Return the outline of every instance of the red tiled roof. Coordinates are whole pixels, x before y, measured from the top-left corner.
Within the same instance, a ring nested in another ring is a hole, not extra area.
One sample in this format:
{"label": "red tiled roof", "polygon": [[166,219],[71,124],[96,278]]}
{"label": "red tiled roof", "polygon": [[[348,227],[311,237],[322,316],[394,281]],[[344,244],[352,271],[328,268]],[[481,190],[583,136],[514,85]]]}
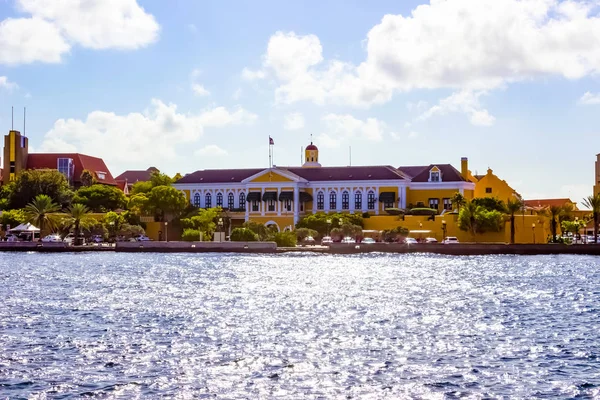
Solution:
{"label": "red tiled roof", "polygon": [[266,169],[262,168],[260,169],[233,169],[211,170],[200,170],[186,175],[175,183],[217,183],[240,182],[245,179]]}
{"label": "red tiled roof", "polygon": [[318,150],[317,146],[315,145],[311,142],[311,144],[309,144],[306,148],[306,150]]}
{"label": "red tiled roof", "polygon": [[546,207],[555,206],[559,207],[568,204],[575,204],[568,198],[559,198],[555,199],[541,199],[525,200],[524,202],[525,206],[530,207]]}
{"label": "red tiled roof", "polygon": [[153,167],[151,167],[146,170],[128,170],[119,175],[120,176],[115,177],[115,181],[119,182],[120,181],[126,181],[129,183],[134,183],[140,181],[148,181],[152,173],[159,170]]}
{"label": "red tiled roof", "polygon": [[433,167],[437,167],[441,172],[441,182],[455,182],[466,181],[461,175],[459,171],[450,164],[431,164],[428,166],[402,166],[397,169],[401,171],[412,178],[412,182],[429,182],[429,172]]}
{"label": "red tiled roof", "polygon": [[[58,163],[58,158],[69,158],[73,159],[74,167],[74,182],[79,182],[81,173],[86,169],[94,173],[99,183],[111,185],[116,185],[116,181],[115,181],[103,160],[99,158],[77,153],[32,153],[28,155],[27,162],[27,169],[57,169]],[[100,172],[105,174],[105,178],[101,180],[98,174]]]}
{"label": "red tiled roof", "polygon": [[346,181],[369,180],[402,180],[407,179],[403,173],[390,166],[351,166],[347,167],[331,167],[309,168],[293,167],[295,168],[284,168],[289,171],[309,181]]}

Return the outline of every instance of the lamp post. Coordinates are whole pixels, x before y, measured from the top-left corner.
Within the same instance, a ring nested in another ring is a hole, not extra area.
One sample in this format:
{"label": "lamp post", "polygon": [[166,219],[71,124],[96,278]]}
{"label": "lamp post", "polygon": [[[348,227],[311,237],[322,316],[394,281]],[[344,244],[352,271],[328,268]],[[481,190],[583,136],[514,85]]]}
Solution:
{"label": "lamp post", "polygon": [[327,219],[326,221],[327,227],[327,236],[330,236],[330,226],[332,222],[331,219]]}
{"label": "lamp post", "polygon": [[536,227],[535,223],[532,223],[532,228],[533,240],[533,244],[535,244],[536,243],[535,238],[535,225]]}
{"label": "lamp post", "polygon": [[165,226],[165,241],[168,242],[168,223],[166,220],[164,224]]}
{"label": "lamp post", "polygon": [[442,220],[442,227],[443,235],[442,240],[445,240],[446,236],[446,221],[444,220]]}
{"label": "lamp post", "polygon": [[223,241],[222,240],[221,236],[222,232],[223,224],[223,219],[221,218],[218,219],[219,235],[219,242]]}

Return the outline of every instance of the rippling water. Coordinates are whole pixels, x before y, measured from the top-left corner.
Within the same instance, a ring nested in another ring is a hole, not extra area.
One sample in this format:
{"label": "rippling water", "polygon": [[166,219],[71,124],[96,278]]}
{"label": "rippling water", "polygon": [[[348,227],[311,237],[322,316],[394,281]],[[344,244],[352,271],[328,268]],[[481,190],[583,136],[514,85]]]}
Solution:
{"label": "rippling water", "polygon": [[67,398],[85,395],[107,398],[312,398],[473,398],[506,397],[591,398],[600,395],[600,259],[589,256],[533,256],[448,257],[432,255],[366,255],[362,256],[270,255],[9,254],[0,252],[0,398]]}

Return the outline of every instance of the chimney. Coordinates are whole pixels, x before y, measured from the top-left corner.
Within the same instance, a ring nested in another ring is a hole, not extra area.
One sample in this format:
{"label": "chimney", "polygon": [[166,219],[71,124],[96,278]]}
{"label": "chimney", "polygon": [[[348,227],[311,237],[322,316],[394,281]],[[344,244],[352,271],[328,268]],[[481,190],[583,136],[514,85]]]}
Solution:
{"label": "chimney", "polygon": [[468,180],[469,171],[468,168],[468,158],[466,157],[462,157],[461,160],[461,176],[462,176],[464,180]]}

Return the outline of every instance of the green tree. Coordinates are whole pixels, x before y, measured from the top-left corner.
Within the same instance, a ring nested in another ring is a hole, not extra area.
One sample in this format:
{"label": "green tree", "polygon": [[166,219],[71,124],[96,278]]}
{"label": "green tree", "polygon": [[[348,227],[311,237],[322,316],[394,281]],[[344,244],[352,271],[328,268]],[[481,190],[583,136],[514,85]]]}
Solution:
{"label": "green tree", "polygon": [[251,221],[246,221],[243,225],[243,227],[249,229],[258,235],[260,241],[262,241],[266,240],[269,234],[267,228],[264,224],[253,221],[249,220]]}
{"label": "green tree", "polygon": [[566,220],[561,222],[561,228],[562,232],[567,233],[572,233],[573,237],[577,237],[579,234],[580,230],[584,227],[585,227],[585,222],[582,220],[574,220],[572,221]]}
{"label": "green tree", "polygon": [[96,184],[94,185],[80,188],[75,194],[73,198],[73,203],[78,203],[86,205],[92,212],[103,212],[111,210],[121,209],[125,208],[127,201],[125,194],[118,187],[100,184]]}
{"label": "green tree", "polygon": [[138,181],[133,184],[130,193],[130,195],[145,194],[149,193],[152,189],[153,187],[152,182],[148,181]]}
{"label": "green tree", "polygon": [[199,230],[187,228],[188,229],[184,229],[184,230],[181,237],[183,241],[187,241],[190,242],[194,241],[198,241],[200,240],[200,236],[201,234]]}
{"label": "green tree", "polygon": [[167,175],[163,173],[161,173],[157,171],[153,171],[151,174],[150,179],[153,189],[154,187],[163,186],[171,186],[173,183],[173,179]]}
{"label": "green tree", "polygon": [[583,199],[583,205],[588,208],[592,211],[592,217],[594,225],[594,243],[598,243],[598,228],[600,212],[600,194],[592,195],[587,197]]}
{"label": "green tree", "polygon": [[486,197],[482,198],[475,198],[471,201],[478,206],[480,206],[487,210],[495,210],[501,212],[506,212],[506,207],[503,201],[499,200],[498,198],[492,197]]}
{"label": "green tree", "polygon": [[382,231],[382,240],[386,242],[401,242],[410,234],[409,229],[401,226],[387,230]]}
{"label": "green tree", "polygon": [[60,210],[60,206],[54,202],[48,195],[42,194],[36,196],[34,200],[25,207],[24,211],[26,219],[29,222],[40,229],[40,236],[46,228],[51,231],[56,227],[58,220],[56,213]]}
{"label": "green tree", "polygon": [[166,221],[169,219],[177,218],[186,209],[188,202],[184,194],[174,187],[166,186],[156,186],[148,193],[147,202],[145,205],[145,211],[150,214],[154,214],[159,221]]}
{"label": "green tree", "polygon": [[297,223],[296,228],[308,228],[317,231],[321,237],[326,236],[331,229],[340,228],[343,224],[347,223],[352,225],[356,225],[362,228],[364,225],[363,217],[359,214],[353,214],[331,213],[327,214],[320,211],[319,213],[311,214],[304,217]]}
{"label": "green tree", "polygon": [[108,233],[109,238],[115,238],[122,225],[125,223],[125,219],[123,215],[112,211],[105,214],[102,223],[106,229]]}
{"label": "green tree", "polygon": [[303,241],[308,237],[318,238],[318,232],[314,230],[306,228],[299,228],[295,230],[298,242],[301,242]]}
{"label": "green tree", "polygon": [[84,169],[81,174],[80,177],[80,181],[82,186],[85,187],[91,186],[95,184],[97,184],[97,180],[92,172],[86,169]]}
{"label": "green tree", "polygon": [[345,237],[360,238],[362,237],[363,231],[361,226],[356,225],[349,223],[343,223],[342,227],[341,225],[341,230]]}
{"label": "green tree", "polygon": [[221,208],[210,208],[208,209],[197,209],[196,214],[188,218],[181,219],[181,225],[185,228],[194,230],[198,232],[195,240],[198,240],[201,232],[204,240],[211,240],[216,229],[218,219],[221,214]]}
{"label": "green tree", "polygon": [[39,195],[47,195],[55,202],[66,207],[70,203],[73,194],[68,183],[63,174],[56,170],[46,169],[40,170],[27,170],[23,171],[19,174],[14,182],[10,196],[10,208],[22,208],[34,200]]}
{"label": "green tree", "polygon": [[504,218],[503,217],[503,213],[497,210],[489,210],[482,206],[468,200],[459,213],[458,221],[460,230],[471,232],[474,236],[479,233],[492,232],[498,232],[502,230]]}
{"label": "green tree", "polygon": [[8,225],[13,228],[23,223],[27,220],[25,213],[23,209],[14,209],[12,210],[6,210],[1,213],[0,220],[0,224],[3,230],[7,230]]}
{"label": "green tree", "polygon": [[559,218],[563,216],[565,212],[565,208],[562,206],[556,206],[552,206],[546,207],[538,212],[539,215],[547,217],[550,219],[551,241],[553,243],[557,243],[557,233],[559,221]]}
{"label": "green tree", "polygon": [[97,222],[90,214],[90,210],[85,205],[77,203],[70,206],[67,210],[66,214],[63,218],[63,226],[74,231],[75,240],[74,244],[77,245],[81,244],[81,240],[80,236],[82,229],[88,229],[94,226]]}
{"label": "green tree", "polygon": [[285,232],[278,232],[271,235],[269,239],[272,241],[276,242],[278,247],[296,247],[297,241],[296,234],[293,232],[287,231]]}
{"label": "green tree", "polygon": [[10,204],[10,200],[14,186],[14,182],[10,182],[12,183],[2,185],[0,182],[0,210],[5,210],[9,209]]}
{"label": "green tree", "polygon": [[523,202],[519,197],[512,199],[509,198],[506,203],[506,210],[510,220],[510,243],[513,244],[515,243],[515,214],[523,209]]}
{"label": "green tree", "polygon": [[135,236],[146,234],[144,230],[141,226],[137,225],[133,225],[128,223],[123,223],[118,231],[118,235],[123,237],[123,238],[127,240]]}
{"label": "green tree", "polygon": [[466,200],[464,196],[460,193],[456,192],[453,196],[451,200],[453,206],[457,208],[458,212],[460,212],[461,208],[462,207],[466,204]]}
{"label": "green tree", "polygon": [[259,236],[250,229],[248,228],[236,228],[232,230],[231,237],[230,236],[231,241],[241,241],[245,242],[252,241],[257,241],[259,240]]}

